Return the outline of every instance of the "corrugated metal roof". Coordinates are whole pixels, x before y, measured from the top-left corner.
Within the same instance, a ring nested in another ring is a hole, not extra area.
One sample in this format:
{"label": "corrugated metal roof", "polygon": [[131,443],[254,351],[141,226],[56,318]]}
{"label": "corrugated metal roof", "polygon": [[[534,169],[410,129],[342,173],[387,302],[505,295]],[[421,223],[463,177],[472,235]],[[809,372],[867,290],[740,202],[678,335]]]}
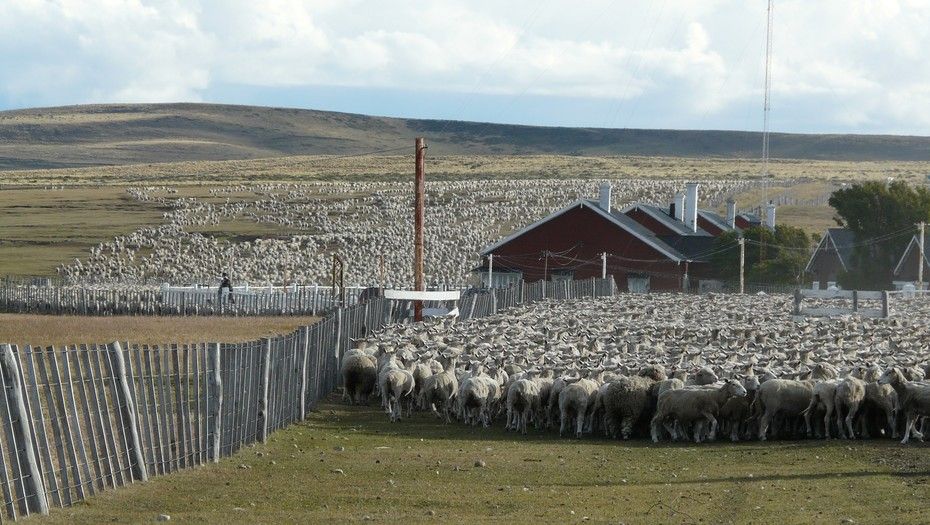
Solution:
{"label": "corrugated metal roof", "polygon": [[702,236],[694,235],[686,236],[671,235],[659,237],[662,241],[681,253],[687,256],[686,258],[693,261],[704,262],[709,261],[714,245],[716,238],[711,236]]}
{"label": "corrugated metal roof", "polygon": [[699,227],[696,232],[691,230],[685,223],[674,218],[661,208],[650,204],[639,203],[625,209],[625,211],[630,211],[634,209],[640,209],[651,217],[658,221],[679,235],[702,235],[709,236],[710,234]]}
{"label": "corrugated metal roof", "polygon": [[501,246],[513,240],[527,232],[539,226],[560,216],[566,212],[578,206],[586,206],[611,221],[619,227],[627,231],[672,260],[678,262],[688,260],[688,257],[657,237],[650,231],[631,218],[619,211],[608,212],[600,208],[598,201],[587,199],[580,199],[565,207],[552,213],[544,218],[529,225],[505,237],[482,250],[480,255],[486,255]]}
{"label": "corrugated metal roof", "polygon": [[730,231],[734,229],[727,225],[725,218],[713,212],[706,210],[698,210],[699,216],[710,222],[719,228],[724,231]]}

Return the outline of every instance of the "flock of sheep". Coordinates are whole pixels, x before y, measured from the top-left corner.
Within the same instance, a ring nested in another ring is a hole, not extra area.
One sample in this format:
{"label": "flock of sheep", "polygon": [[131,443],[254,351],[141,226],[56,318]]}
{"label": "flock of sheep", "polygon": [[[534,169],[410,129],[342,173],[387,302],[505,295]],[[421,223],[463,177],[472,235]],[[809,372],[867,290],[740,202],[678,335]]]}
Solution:
{"label": "flock of sheep", "polygon": [[727,435],[730,440],[815,437],[922,439],[923,425],[930,413],[930,350],[930,310],[916,302],[896,320],[872,320],[853,317],[793,321],[789,296],[737,295],[625,294],[614,298],[534,303],[490,317],[462,322],[447,321],[392,326],[357,342],[357,347],[346,354],[340,363],[347,401],[365,404],[376,394],[393,422],[417,410],[431,412],[451,423],[452,419],[471,425],[503,424],[507,429],[527,433],[530,425],[541,431],[557,428],[560,435],[601,435],[614,438],[689,439],[699,442]]}
{"label": "flock of sheep", "polygon": [[[322,284],[330,282],[334,253],[346,261],[346,284],[395,286],[412,282],[412,184],[367,182],[319,182],[315,183],[215,187],[209,188],[136,187],[127,189],[129,198],[167,208],[161,225],[145,227],[94,247],[88,257],[63,266],[58,271],[70,283],[130,283],[213,284],[220,272],[227,271],[235,283]],[[581,197],[595,198],[599,180],[471,180],[427,183],[425,232],[427,284],[435,286],[468,284],[471,270],[479,263],[476,254],[494,240]],[[622,179],[613,181],[614,207],[637,201],[660,203],[668,202],[685,184],[679,180]],[[702,181],[701,204],[709,208],[720,204],[729,196],[750,190],[763,183],[757,180]],[[210,231],[231,231],[233,239],[218,238]]]}

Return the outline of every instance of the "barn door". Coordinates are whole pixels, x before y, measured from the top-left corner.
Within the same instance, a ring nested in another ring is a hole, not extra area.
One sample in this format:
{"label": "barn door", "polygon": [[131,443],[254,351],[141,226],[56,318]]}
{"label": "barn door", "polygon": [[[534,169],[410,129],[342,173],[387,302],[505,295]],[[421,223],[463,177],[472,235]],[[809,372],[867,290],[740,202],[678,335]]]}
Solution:
{"label": "barn door", "polygon": [[650,276],[628,276],[627,279],[628,287],[628,291],[635,293],[648,293],[650,290]]}

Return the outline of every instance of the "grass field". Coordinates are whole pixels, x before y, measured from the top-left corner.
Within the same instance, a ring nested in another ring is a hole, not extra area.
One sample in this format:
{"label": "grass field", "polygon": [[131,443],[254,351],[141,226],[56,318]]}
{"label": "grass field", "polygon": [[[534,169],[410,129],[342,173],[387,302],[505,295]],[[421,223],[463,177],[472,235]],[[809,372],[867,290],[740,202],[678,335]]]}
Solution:
{"label": "grass field", "polygon": [[[35,170],[0,171],[0,181],[7,186],[28,185],[171,184],[189,185],[196,184],[325,181],[412,181],[413,163],[410,154],[384,156],[299,156],[238,160],[168,162],[164,163]],[[426,180],[544,179],[573,178],[591,179],[632,178],[694,179],[759,178],[761,171],[760,161],[747,159],[622,156],[522,155],[458,155],[430,156],[426,160]],[[821,181],[883,180],[890,177],[923,183],[930,172],[930,161],[861,161],[773,160],[769,166],[771,175],[777,179],[806,179]]]}
{"label": "grass field", "polygon": [[930,494],[930,455],[925,445],[902,446],[890,441],[780,442],[700,445],[565,439],[533,432],[525,438],[496,428],[480,429],[441,424],[429,415],[391,425],[384,414],[372,407],[349,407],[332,403],[323,404],[307,421],[272,435],[268,444],[248,448],[218,464],[172,475],[94,497],[72,508],[55,510],[43,523],[151,522],[162,512],[181,522],[290,523],[337,523],[371,521],[398,523],[831,523],[927,523],[926,502]]}
{"label": "grass field", "polygon": [[94,317],[0,314],[0,342],[15,344],[48,345],[59,345],[89,343],[108,343],[116,341],[145,344],[219,342],[237,342],[257,339],[261,337],[287,333],[298,327],[310,324],[318,318],[311,317],[156,317],[136,316]]}
{"label": "grass field", "polygon": [[138,202],[128,197],[124,188],[115,187],[46,189],[38,188],[0,190],[0,275],[16,274],[23,275],[53,275],[58,265],[85,256],[91,247],[119,235],[129,233],[142,226],[159,224],[164,210],[153,203]]}

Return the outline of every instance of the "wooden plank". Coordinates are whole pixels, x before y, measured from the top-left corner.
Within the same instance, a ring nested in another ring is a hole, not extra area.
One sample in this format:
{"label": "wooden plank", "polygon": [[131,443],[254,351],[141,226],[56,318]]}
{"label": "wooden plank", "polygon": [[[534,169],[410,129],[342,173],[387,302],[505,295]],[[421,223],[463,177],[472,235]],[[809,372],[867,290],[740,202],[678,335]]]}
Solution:
{"label": "wooden plank", "polygon": [[111,486],[115,487],[124,485],[122,464],[114,433],[113,423],[110,417],[112,410],[106,395],[106,380],[100,362],[102,352],[99,346],[94,343],[88,355],[93,374],[95,394],[97,398],[97,410],[102,426],[102,433],[107,447],[106,451],[111,477]]}
{"label": "wooden plank", "polygon": [[[92,372],[89,365],[88,348],[83,344],[79,346],[80,353],[76,356],[78,368],[82,379],[79,391],[84,409],[86,426],[89,434],[95,470],[95,483],[97,490],[102,491],[106,488],[106,479],[109,475],[106,460],[107,455],[105,447],[105,440],[103,436],[102,429],[96,410],[96,396],[93,386]],[[90,392],[87,391],[90,384]]]}
{"label": "wooden plank", "polygon": [[260,395],[257,416],[258,414],[257,427],[258,439],[263,443],[267,443],[268,425],[269,394],[270,364],[271,351],[270,353],[271,340],[267,338],[262,338],[261,343],[260,378],[261,382],[259,388]]}
{"label": "wooden plank", "polygon": [[112,422],[111,425],[117,453],[116,457],[123,485],[127,485],[133,481],[131,446],[128,433],[126,427],[123,397],[120,392],[120,378],[114,362],[115,351],[112,344],[100,347],[99,358],[102,362],[103,370],[101,377],[107,377],[109,386],[108,414]]}
{"label": "wooden plank", "polygon": [[30,345],[26,345],[23,350],[23,358],[27,364],[27,369],[23,372],[30,386],[27,390],[31,414],[41,468],[50,500],[50,504],[58,506],[62,505],[51,455],[45,425],[46,417],[39,397],[39,384],[36,373],[35,360],[35,353]]}
{"label": "wooden plank", "polygon": [[148,477],[139,431],[138,416],[130,388],[125,357],[122,346],[119,342],[113,342],[110,348],[112,356],[113,380],[116,397],[119,401],[122,422],[121,429],[126,444],[127,464],[134,479],[141,481],[147,481]]}
{"label": "wooden plank", "polygon": [[209,373],[211,381],[209,411],[211,416],[209,422],[213,422],[210,434],[211,440],[211,458],[214,463],[218,462],[220,457],[221,447],[220,437],[222,431],[221,424],[221,420],[223,397],[223,388],[220,368],[221,362],[220,347],[220,343],[213,343],[208,354],[210,360]]}
{"label": "wooden plank", "polygon": [[170,400],[169,385],[167,385],[169,374],[168,366],[169,360],[168,349],[158,346],[158,353],[154,354],[157,392],[160,411],[159,415],[161,420],[162,441],[163,451],[165,455],[167,472],[173,472],[178,470],[173,419],[173,409]]}
{"label": "wooden plank", "polygon": [[179,468],[184,468],[188,467],[187,444],[187,434],[186,419],[184,413],[185,409],[185,405],[183,400],[181,382],[182,382],[182,372],[180,358],[180,350],[177,344],[172,344],[170,353],[172,362],[174,388],[175,406],[177,430],[177,451]]}
{"label": "wooden plank", "polygon": [[[56,404],[49,372],[50,365],[48,364],[49,354],[54,352],[52,347],[42,349],[37,355],[39,375],[40,380],[44,386],[43,390],[45,397],[47,414],[52,427],[54,444],[58,465],[57,469],[53,469],[52,475],[58,477],[59,498],[55,498],[58,505],[63,506],[68,506],[72,505],[71,492],[71,482],[68,470],[68,463],[65,456],[66,438],[59,407]],[[50,358],[54,360],[54,355]]]}
{"label": "wooden plank", "polygon": [[[77,347],[71,346],[70,348],[65,347],[63,355],[65,375],[65,380],[67,383],[67,399],[74,422],[72,426],[75,438],[75,443],[80,461],[82,470],[82,478],[89,494],[92,495],[95,493],[93,478],[90,469],[90,465],[86,450],[84,432],[81,425],[81,419],[78,414],[78,408],[74,388],[74,378],[72,375],[72,366],[77,366]],[[76,379],[81,382],[82,378],[79,373]],[[74,360],[70,355],[75,354]]]}
{"label": "wooden plank", "polygon": [[[17,520],[17,511],[14,502],[14,497],[12,493],[12,487],[7,468],[6,459],[6,452],[3,444],[4,440],[0,437],[0,477],[0,486],[2,490],[4,501],[4,506],[7,517],[13,520]],[[0,405],[6,406],[5,396],[0,396],[5,398],[0,403]]]}
{"label": "wooden plank", "polygon": [[7,504],[7,515],[14,520],[20,515],[28,516],[30,512],[28,505],[23,479],[17,440],[13,428],[13,418],[11,412],[9,399],[7,393],[5,374],[0,374],[0,382],[3,389],[3,395],[0,395],[0,407],[2,411],[0,415],[4,420],[3,427],[10,459],[10,467],[9,472],[5,464],[2,472],[4,480],[4,494]]}
{"label": "wooden plank", "polygon": [[[62,434],[64,438],[63,446],[66,458],[71,467],[71,477],[73,481],[70,487],[66,487],[71,499],[70,489],[74,490],[77,499],[71,501],[83,501],[86,497],[84,493],[84,482],[81,478],[81,473],[77,457],[77,448],[74,443],[74,435],[71,424],[72,420],[77,421],[77,413],[73,417],[68,414],[71,404],[66,402],[64,388],[61,382],[61,371],[58,365],[58,357],[55,352],[55,348],[50,346],[46,354],[49,360],[49,376],[55,378],[55,389],[56,399],[60,411]],[[63,353],[67,355],[67,349]]]}
{"label": "wooden plank", "polygon": [[192,364],[191,368],[192,378],[191,384],[192,388],[193,412],[192,424],[193,426],[194,460],[195,464],[200,465],[204,463],[203,452],[204,448],[202,438],[202,417],[203,410],[201,380],[201,362],[203,350],[203,344],[197,344],[193,346],[191,356]]}
{"label": "wooden plank", "polygon": [[3,384],[5,413],[8,424],[8,442],[15,453],[14,464],[18,466],[14,471],[19,473],[18,478],[21,493],[23,497],[22,503],[26,514],[35,513],[46,515],[49,510],[47,496],[40,467],[33,444],[31,427],[21,380],[22,374],[20,365],[13,347],[4,343],[0,348],[0,370]]}
{"label": "wooden plank", "polygon": [[156,466],[155,475],[167,473],[167,460],[165,456],[163,434],[160,413],[161,409],[156,389],[157,380],[152,362],[157,362],[159,349],[157,345],[151,348],[143,345],[143,362],[145,369],[147,398],[149,407],[148,414],[150,419],[149,424],[152,441],[153,456]]}
{"label": "wooden plank", "polygon": [[157,470],[156,463],[154,457],[154,442],[152,436],[150,424],[150,403],[146,387],[147,383],[145,369],[142,360],[145,347],[134,344],[132,348],[131,356],[134,363],[134,381],[136,393],[136,405],[139,413],[141,436],[143,443],[143,449],[148,472],[152,475],[157,475]]}
{"label": "wooden plank", "polygon": [[183,416],[184,416],[185,440],[185,454],[188,467],[196,466],[196,444],[191,405],[191,363],[192,353],[190,344],[184,344],[181,349],[182,351],[181,359],[183,380],[181,386],[184,409]]}

